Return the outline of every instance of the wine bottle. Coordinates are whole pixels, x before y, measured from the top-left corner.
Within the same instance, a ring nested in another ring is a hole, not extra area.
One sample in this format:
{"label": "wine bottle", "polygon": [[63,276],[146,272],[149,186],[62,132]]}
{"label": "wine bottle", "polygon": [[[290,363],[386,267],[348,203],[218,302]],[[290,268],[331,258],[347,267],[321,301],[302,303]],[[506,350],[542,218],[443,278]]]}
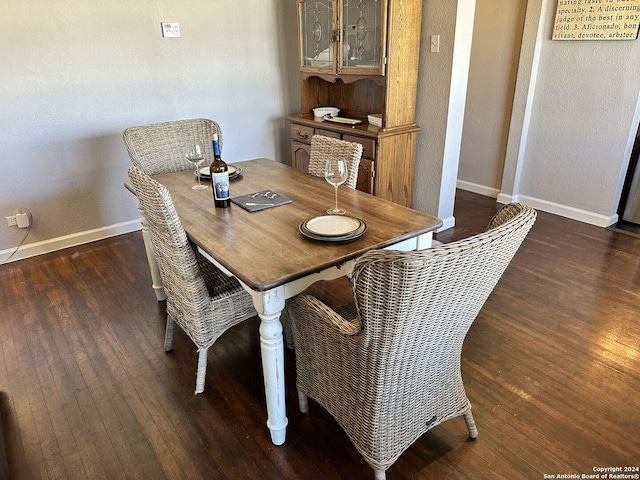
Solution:
{"label": "wine bottle", "polygon": [[216,208],[224,208],[229,207],[231,203],[230,198],[228,169],[227,165],[221,158],[219,143],[217,134],[213,134],[213,141],[214,159],[210,166],[212,180],[214,203]]}

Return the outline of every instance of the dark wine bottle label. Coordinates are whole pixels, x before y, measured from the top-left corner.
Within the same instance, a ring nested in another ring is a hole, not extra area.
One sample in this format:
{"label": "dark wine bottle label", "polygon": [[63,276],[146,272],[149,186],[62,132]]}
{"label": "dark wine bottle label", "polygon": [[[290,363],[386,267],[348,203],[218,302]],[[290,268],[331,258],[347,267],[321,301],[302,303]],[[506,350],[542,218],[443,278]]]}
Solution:
{"label": "dark wine bottle label", "polygon": [[212,181],[214,188],[214,200],[219,201],[228,200],[230,197],[229,180],[228,171],[212,173]]}

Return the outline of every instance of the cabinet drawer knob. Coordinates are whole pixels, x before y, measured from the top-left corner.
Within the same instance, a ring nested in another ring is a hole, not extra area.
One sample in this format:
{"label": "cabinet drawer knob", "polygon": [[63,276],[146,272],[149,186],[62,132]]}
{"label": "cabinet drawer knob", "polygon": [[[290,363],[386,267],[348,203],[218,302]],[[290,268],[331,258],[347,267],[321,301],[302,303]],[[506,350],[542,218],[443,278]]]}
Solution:
{"label": "cabinet drawer knob", "polygon": [[297,137],[303,139],[308,139],[308,133],[303,133],[299,130],[297,130],[296,133]]}

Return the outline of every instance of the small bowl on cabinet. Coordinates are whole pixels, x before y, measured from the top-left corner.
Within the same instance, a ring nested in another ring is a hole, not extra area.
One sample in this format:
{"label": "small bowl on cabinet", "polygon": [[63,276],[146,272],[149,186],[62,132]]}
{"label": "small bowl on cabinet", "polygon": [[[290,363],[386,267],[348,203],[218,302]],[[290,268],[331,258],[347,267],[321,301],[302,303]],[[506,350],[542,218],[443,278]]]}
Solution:
{"label": "small bowl on cabinet", "polygon": [[340,110],[339,108],[335,107],[318,107],[313,109],[314,117],[321,118],[325,116],[325,115],[329,115],[332,117],[337,116]]}

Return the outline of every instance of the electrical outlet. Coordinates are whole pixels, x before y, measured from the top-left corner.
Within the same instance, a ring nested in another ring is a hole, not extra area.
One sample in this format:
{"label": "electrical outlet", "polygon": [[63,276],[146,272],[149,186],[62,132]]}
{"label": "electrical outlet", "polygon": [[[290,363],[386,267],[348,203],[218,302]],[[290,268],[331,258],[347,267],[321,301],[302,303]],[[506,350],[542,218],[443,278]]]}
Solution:
{"label": "electrical outlet", "polygon": [[20,228],[26,228],[30,226],[31,222],[31,213],[27,210],[23,208],[21,208],[15,217],[16,219],[17,226]]}
{"label": "electrical outlet", "polygon": [[30,226],[31,222],[31,214],[28,210],[24,208],[20,208],[18,212],[15,215],[6,217],[7,225],[10,226],[16,226],[19,228],[26,228]]}

